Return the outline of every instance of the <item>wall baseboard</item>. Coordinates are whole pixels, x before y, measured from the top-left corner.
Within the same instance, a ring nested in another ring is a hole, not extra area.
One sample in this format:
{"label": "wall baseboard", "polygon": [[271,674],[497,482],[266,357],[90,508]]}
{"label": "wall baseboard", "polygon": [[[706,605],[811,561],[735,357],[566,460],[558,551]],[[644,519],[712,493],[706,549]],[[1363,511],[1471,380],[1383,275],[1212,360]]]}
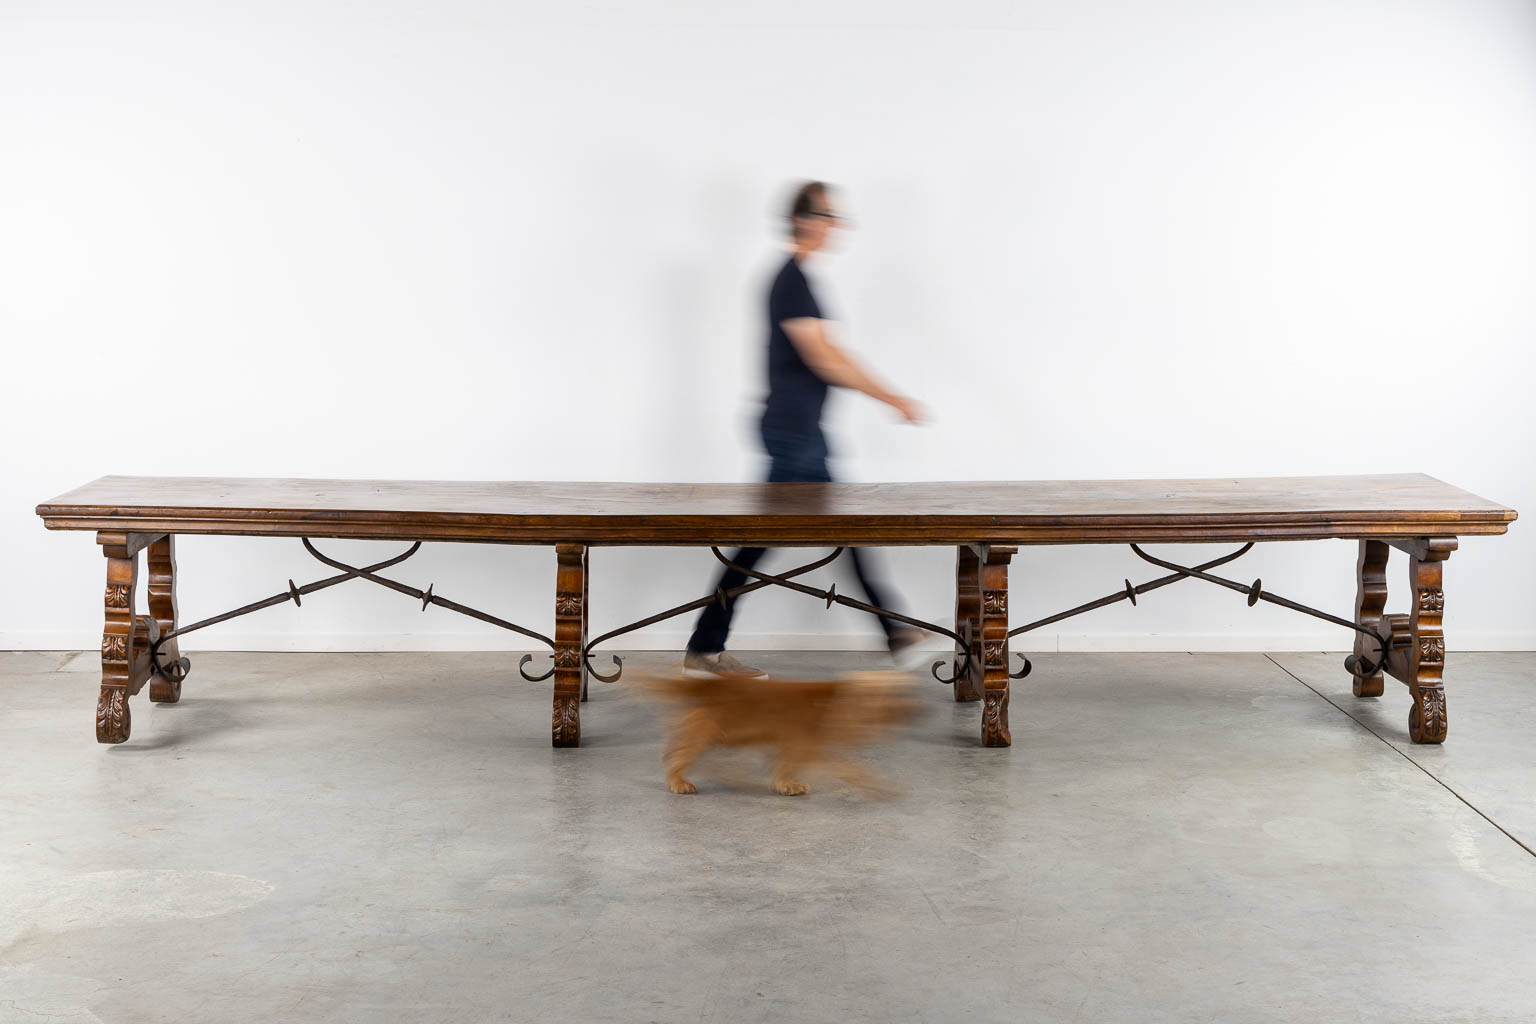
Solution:
{"label": "wall baseboard", "polygon": [[[1028,652],[1288,652],[1341,650],[1347,636],[1340,629],[1308,633],[1032,633],[1013,649]],[[184,651],[353,652],[464,651],[545,651],[518,637],[479,632],[379,633],[249,633],[211,634],[204,644],[190,638],[183,643]],[[737,632],[732,635],[733,650],[873,651],[883,649],[883,641],[875,634],[804,633],[798,634]],[[0,651],[92,651],[99,643],[99,633],[79,631],[0,631]],[[1449,633],[1452,651],[1536,651],[1536,632]],[[600,650],[682,650],[689,635],[682,630],[630,635]],[[943,639],[928,638],[924,648],[940,653],[950,647]]]}

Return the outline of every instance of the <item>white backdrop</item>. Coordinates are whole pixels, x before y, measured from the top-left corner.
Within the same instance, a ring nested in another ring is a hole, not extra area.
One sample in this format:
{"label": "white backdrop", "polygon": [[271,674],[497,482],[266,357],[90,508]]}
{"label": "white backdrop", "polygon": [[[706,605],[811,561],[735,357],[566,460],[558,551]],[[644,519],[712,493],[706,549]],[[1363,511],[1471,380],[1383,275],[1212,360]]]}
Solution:
{"label": "white backdrop", "polygon": [[[1522,0],[1420,2],[777,4],[771,22],[711,4],[296,4],[0,3],[0,330],[5,378],[0,648],[94,648],[100,628],[103,561],[90,533],[45,533],[33,506],[103,473],[494,479],[740,480],[762,473],[751,429],[761,388],[762,288],[779,252],[775,213],[794,178],[838,182],[857,227],[816,272],[848,344],[931,409],[933,424],[914,430],[859,396],[836,396],[828,424],[849,480],[1207,476],[1424,471],[1535,515],[1531,352],[1536,326],[1536,7]],[[1030,635],[1028,648],[1346,648],[1348,633],[1196,583]],[[189,637],[188,647],[361,649],[513,647],[518,638],[357,583]],[[1536,648],[1536,531],[1519,521],[1503,539],[1467,539],[1448,565],[1447,639],[1457,648]],[[436,545],[397,570],[398,578],[547,630],[554,568],[550,549]],[[182,538],[182,617],[194,619],[328,573],[293,541]],[[597,550],[592,624],[598,631],[706,592],[715,570],[707,551]],[[1030,549],[1015,559],[1015,623],[1157,574],[1122,548]],[[868,619],[783,592],[744,603],[734,647],[860,647],[876,640]],[[1262,547],[1232,570],[1280,593],[1347,614],[1354,594],[1351,543]],[[885,558],[914,612],[949,617],[953,552],[902,549]],[[632,642],[680,647],[682,619]],[[380,548],[332,542],[341,557],[364,559]]]}

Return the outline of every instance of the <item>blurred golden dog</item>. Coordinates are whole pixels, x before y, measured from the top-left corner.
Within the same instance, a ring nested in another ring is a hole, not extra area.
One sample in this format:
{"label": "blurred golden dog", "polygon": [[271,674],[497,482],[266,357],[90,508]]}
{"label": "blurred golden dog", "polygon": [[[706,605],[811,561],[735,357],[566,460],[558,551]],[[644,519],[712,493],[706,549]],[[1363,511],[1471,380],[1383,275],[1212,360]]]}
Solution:
{"label": "blurred golden dog", "polygon": [[782,795],[803,795],[810,787],[797,776],[807,767],[820,766],[871,795],[889,793],[881,779],[851,753],[874,743],[894,727],[914,719],[922,706],[909,679],[902,672],[854,672],[834,680],[816,681],[719,677],[711,679],[651,674],[626,679],[639,693],[671,705],[671,723],[663,760],[667,783],[673,794],[697,793],[697,786],[684,775],[699,757],[714,747],[765,747],[774,749],[773,786]]}

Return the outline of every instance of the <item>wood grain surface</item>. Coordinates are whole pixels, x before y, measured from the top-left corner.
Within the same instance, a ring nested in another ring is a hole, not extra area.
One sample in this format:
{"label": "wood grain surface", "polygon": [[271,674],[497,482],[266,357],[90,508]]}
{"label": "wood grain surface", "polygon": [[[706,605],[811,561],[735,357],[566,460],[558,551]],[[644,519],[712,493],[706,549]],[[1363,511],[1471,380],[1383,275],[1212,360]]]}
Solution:
{"label": "wood grain surface", "polygon": [[1500,534],[1517,515],[1513,510],[1422,474],[1344,476],[1133,480],[780,484],[340,480],[319,479],[105,476],[36,507],[48,528],[173,533],[429,539],[525,543],[826,545],[830,544],[1065,543],[1176,540],[1204,541]]}

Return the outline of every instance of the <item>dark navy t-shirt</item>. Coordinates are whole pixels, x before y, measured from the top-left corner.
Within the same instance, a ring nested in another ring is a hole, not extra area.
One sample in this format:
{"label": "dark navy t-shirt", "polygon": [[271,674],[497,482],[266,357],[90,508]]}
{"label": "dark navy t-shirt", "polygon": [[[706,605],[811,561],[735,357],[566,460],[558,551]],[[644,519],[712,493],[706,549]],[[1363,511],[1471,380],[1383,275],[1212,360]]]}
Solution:
{"label": "dark navy t-shirt", "polygon": [[803,317],[822,318],[823,314],[798,263],[791,257],[773,280],[768,297],[769,340],[768,345],[768,376],[769,392],[762,422],[764,429],[810,437],[819,436],[821,415],[828,387],[804,362],[783,329],[782,321]]}

